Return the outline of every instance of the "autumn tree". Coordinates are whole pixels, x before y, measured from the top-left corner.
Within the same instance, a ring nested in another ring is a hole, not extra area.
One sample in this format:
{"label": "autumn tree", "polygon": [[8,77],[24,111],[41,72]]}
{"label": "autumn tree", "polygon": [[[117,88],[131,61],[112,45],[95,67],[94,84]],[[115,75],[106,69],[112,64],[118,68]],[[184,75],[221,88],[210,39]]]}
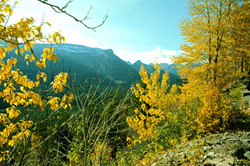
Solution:
{"label": "autumn tree", "polygon": [[250,74],[250,67],[249,60],[250,52],[249,54],[250,48],[249,28],[250,20],[250,14],[249,9],[250,11],[250,5],[249,1],[245,0],[242,4],[233,3],[233,10],[231,16],[231,26],[230,37],[232,38],[231,43],[233,49],[232,50],[233,60],[235,63],[235,70],[239,70],[238,72],[242,73],[246,73]]}
{"label": "autumn tree", "polygon": [[[183,52],[181,55],[174,58],[174,62],[179,63],[180,73],[183,77],[187,79],[188,83],[183,86],[182,91],[182,98],[184,103],[192,98],[194,101],[199,100],[199,106],[195,105],[196,111],[191,113],[191,114],[195,115],[194,121],[198,129],[205,131],[217,130],[223,128],[231,115],[232,111],[232,103],[228,97],[224,92],[232,82],[242,76],[247,74],[248,68],[246,71],[247,61],[244,60],[249,56],[249,30],[248,26],[249,14],[249,1],[245,1],[242,3],[236,0],[188,0],[189,17],[183,19],[180,24],[181,34],[184,38],[184,44],[180,45]],[[238,42],[242,40],[242,45]],[[240,68],[242,61],[244,64]]]}
{"label": "autumn tree", "polygon": [[[8,25],[8,20],[11,16],[13,12],[13,6],[17,5],[18,1],[1,0],[0,5],[0,38],[3,43],[0,49],[0,81],[1,87],[0,96],[4,102],[8,103],[9,107],[4,110],[1,110],[0,115],[0,163],[9,164],[13,161],[16,153],[19,157],[18,161],[20,165],[27,149],[27,144],[32,136],[32,132],[30,129],[34,122],[29,119],[20,118],[22,113],[20,110],[27,111],[37,110],[44,111],[44,109],[48,108],[56,112],[62,108],[72,107],[70,103],[74,97],[73,95],[63,90],[66,85],[68,74],[66,73],[60,73],[54,77],[48,90],[41,88],[41,84],[47,80],[47,75],[43,72],[38,72],[35,80],[29,79],[20,69],[19,62],[22,58],[28,66],[29,63],[35,63],[38,68],[46,68],[46,61],[52,61],[56,62],[58,58],[51,43],[59,44],[66,39],[57,32],[53,33],[46,36],[42,33],[42,29],[41,25],[34,25],[34,18],[23,18],[18,22],[14,24]],[[33,50],[34,45],[38,42],[43,42],[44,40],[51,45],[43,49],[43,55],[36,55]],[[51,92],[51,96],[44,96],[43,92],[49,91]],[[19,151],[18,146],[24,144],[25,148]],[[56,96],[57,93],[62,93],[61,97]],[[49,23],[45,22],[45,24],[50,25]]]}

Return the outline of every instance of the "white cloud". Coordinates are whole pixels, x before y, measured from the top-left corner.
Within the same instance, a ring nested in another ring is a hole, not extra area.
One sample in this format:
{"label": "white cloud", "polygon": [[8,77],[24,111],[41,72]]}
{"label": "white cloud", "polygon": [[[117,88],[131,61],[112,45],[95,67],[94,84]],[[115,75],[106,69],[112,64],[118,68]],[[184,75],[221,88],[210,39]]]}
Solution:
{"label": "white cloud", "polygon": [[122,59],[122,60],[127,61],[128,61],[132,62],[131,57],[134,57],[130,55],[132,54],[130,53],[129,53],[126,51],[118,49],[113,49],[115,55],[116,55]]}
{"label": "white cloud", "polygon": [[172,55],[170,56],[175,55],[177,54],[177,51],[175,50],[164,50],[163,48],[162,53],[161,57],[162,56],[163,57],[167,57],[165,56]]}
{"label": "white cloud", "polygon": [[170,58],[173,56],[175,56],[181,53],[181,52],[179,49],[178,51],[174,50],[169,50],[163,49],[159,46],[156,46],[154,50],[140,52],[132,54],[125,51],[117,50],[114,51],[116,55],[117,55],[122,59],[126,61],[131,61],[129,62],[133,63],[138,60],[142,61],[142,62],[147,64],[156,62],[161,63],[166,63],[170,64],[173,63]]}

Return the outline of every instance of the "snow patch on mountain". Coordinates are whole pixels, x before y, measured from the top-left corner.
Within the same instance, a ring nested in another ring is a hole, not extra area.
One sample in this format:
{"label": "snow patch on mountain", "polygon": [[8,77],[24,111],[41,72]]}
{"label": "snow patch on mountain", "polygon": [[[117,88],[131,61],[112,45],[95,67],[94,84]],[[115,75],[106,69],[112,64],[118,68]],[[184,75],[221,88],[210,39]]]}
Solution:
{"label": "snow patch on mountain", "polygon": [[73,54],[86,54],[86,53],[97,56],[106,56],[108,54],[113,53],[113,50],[109,49],[92,48],[90,47],[78,45],[68,44],[63,44],[54,46],[58,51],[62,51]]}

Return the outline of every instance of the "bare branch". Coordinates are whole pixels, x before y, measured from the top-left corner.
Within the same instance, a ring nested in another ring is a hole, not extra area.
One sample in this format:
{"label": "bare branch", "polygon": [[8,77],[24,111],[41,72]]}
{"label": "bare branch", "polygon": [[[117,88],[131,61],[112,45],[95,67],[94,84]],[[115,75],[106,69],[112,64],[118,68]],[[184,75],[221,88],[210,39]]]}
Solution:
{"label": "bare branch", "polygon": [[90,12],[92,8],[92,5],[90,8],[87,13],[83,19],[79,19],[74,16],[66,11],[65,9],[69,6],[69,4],[73,2],[73,0],[69,0],[63,7],[60,7],[51,3],[48,3],[47,0],[36,0],[44,4],[49,6],[57,13],[62,13],[70,17],[84,26],[88,29],[90,29],[94,31],[99,27],[103,25],[106,21],[108,17],[108,11],[107,13],[104,17],[101,23],[95,26],[89,26],[85,23],[83,22],[85,21],[90,18],[88,17]]}

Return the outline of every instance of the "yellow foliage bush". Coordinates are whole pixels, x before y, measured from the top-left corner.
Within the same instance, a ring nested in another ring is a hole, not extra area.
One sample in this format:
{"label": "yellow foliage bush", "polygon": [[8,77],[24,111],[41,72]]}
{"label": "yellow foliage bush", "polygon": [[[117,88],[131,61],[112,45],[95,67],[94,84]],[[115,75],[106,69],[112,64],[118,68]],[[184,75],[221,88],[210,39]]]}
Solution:
{"label": "yellow foliage bush", "polygon": [[[19,3],[8,0],[2,0],[0,3],[0,27],[1,31],[0,35],[1,41],[5,42],[0,49],[0,84],[3,89],[0,92],[0,97],[11,106],[0,112],[0,154],[0,163],[6,159],[10,160],[12,157],[10,152],[15,146],[19,142],[26,139],[31,133],[29,129],[33,123],[30,119],[20,119],[21,112],[19,107],[34,107],[43,111],[48,106],[53,110],[58,110],[61,108],[66,108],[71,106],[70,104],[73,98],[72,94],[66,94],[61,98],[53,96],[43,96],[40,94],[47,91],[41,89],[41,81],[45,82],[47,77],[45,73],[41,72],[37,74],[36,80],[32,80],[30,79],[20,71],[18,64],[19,58],[23,58],[27,65],[31,62],[35,62],[37,67],[42,68],[46,68],[46,62],[53,60],[56,62],[58,58],[54,52],[54,48],[44,48],[43,53],[40,60],[34,53],[33,48],[38,41],[41,42],[47,37],[41,32],[42,26],[36,26],[34,18],[23,18],[18,22],[16,24],[8,25],[8,17],[12,16],[13,10],[12,5],[16,5]],[[61,73],[56,76],[52,84],[52,90],[46,90],[55,93],[62,92],[68,77],[67,73]],[[57,32],[50,35],[47,39],[47,43],[52,43],[59,44],[66,39]],[[10,58],[7,54],[12,54]],[[26,52],[30,53],[25,54]]]}
{"label": "yellow foliage bush", "polygon": [[[167,71],[160,77],[161,67],[156,63],[154,66],[155,71],[149,75],[146,69],[142,66],[140,71],[141,79],[142,83],[139,83],[132,87],[132,92],[139,101],[141,106],[134,109],[134,116],[130,117],[127,117],[127,122],[130,127],[135,131],[135,134],[127,138],[128,146],[132,147],[131,152],[131,160],[135,162],[139,165],[150,165],[164,149],[164,143],[168,142],[168,137],[172,142],[177,133],[167,136],[169,132],[169,127],[174,124],[177,124],[177,109],[180,105],[178,97],[178,87],[174,84],[170,89],[170,85],[168,84],[169,76]],[[137,148],[145,149],[142,151],[140,150],[136,151]],[[133,153],[141,153],[142,156],[135,154]],[[137,158],[141,158],[140,160]]]}
{"label": "yellow foliage bush", "polygon": [[140,73],[142,82],[144,85],[139,84],[139,83],[132,87],[132,93],[138,98],[141,103],[140,108],[135,108],[134,113],[136,114],[135,117],[127,117],[127,123],[137,132],[138,138],[133,139],[131,144],[136,144],[137,142],[141,143],[141,141],[150,141],[154,139],[157,134],[157,127],[162,121],[166,119],[167,115],[167,107],[170,103],[169,98],[171,97],[167,94],[167,90],[169,86],[167,82],[169,78],[168,73],[164,74],[160,83],[159,84],[160,72],[160,66],[156,63],[154,67],[156,71],[149,76],[146,70],[142,65]]}

